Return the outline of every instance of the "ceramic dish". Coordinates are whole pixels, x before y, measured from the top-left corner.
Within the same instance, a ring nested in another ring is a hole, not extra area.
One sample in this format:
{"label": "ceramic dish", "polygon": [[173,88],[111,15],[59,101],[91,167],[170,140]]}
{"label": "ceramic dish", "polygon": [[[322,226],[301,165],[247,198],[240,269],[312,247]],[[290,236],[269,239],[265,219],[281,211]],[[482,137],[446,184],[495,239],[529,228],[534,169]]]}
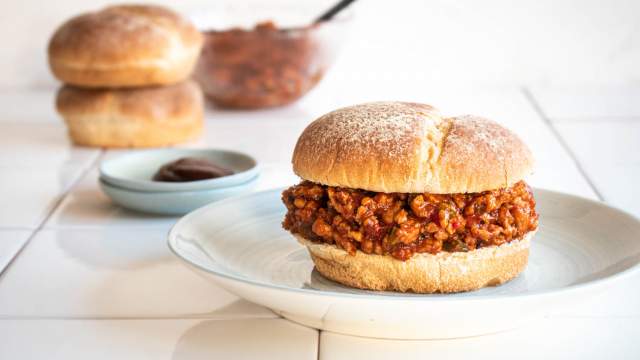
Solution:
{"label": "ceramic dish", "polygon": [[182,218],[169,233],[169,245],[173,252],[210,280],[242,298],[268,307],[284,317],[307,326],[348,334],[372,337],[410,339],[448,338],[472,336],[496,332],[516,327],[526,320],[559,307],[570,306],[605,290],[612,281],[621,279],[636,269],[640,260],[639,221],[626,213],[594,201],[546,190],[535,190],[541,226],[532,243],[530,261],[527,270],[517,278],[503,285],[466,293],[426,295],[365,291],[346,287],[326,279],[313,270],[313,264],[306,250],[280,227],[285,210],[280,200],[280,191],[269,191],[226,200],[200,209]]}
{"label": "ceramic dish", "polygon": [[[100,177],[107,182],[118,187],[132,190],[153,192],[206,190],[217,189],[244,183],[257,176],[259,171],[255,160],[249,155],[232,151],[209,149],[161,149],[136,152],[105,161],[100,165]],[[160,182],[151,180],[156,171],[163,165],[183,157],[193,157],[204,158],[234,171],[233,175],[213,179],[185,182]]]}
{"label": "ceramic dish", "polygon": [[242,184],[218,189],[193,191],[155,192],[150,192],[134,191],[118,187],[103,180],[99,180],[100,186],[105,194],[110,197],[113,202],[129,209],[151,213],[170,215],[182,215],[210,203],[229,197],[237,195],[245,194],[250,191],[257,183],[257,177],[256,177]]}

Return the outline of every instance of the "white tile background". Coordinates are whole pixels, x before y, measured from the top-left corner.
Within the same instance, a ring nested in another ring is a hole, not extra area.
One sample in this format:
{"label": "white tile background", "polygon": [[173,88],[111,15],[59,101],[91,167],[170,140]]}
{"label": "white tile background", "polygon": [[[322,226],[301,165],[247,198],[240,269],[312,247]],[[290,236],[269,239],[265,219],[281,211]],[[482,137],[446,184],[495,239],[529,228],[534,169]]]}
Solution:
{"label": "white tile background", "polygon": [[[637,358],[637,319],[614,319],[605,321],[595,318],[563,318],[550,320],[541,320],[526,327],[509,332],[472,338],[437,341],[393,341],[352,337],[326,332],[321,333],[320,348],[320,358],[337,360],[348,359],[424,359],[427,354],[429,358],[454,359],[480,358],[485,359],[628,359]],[[612,327],[617,331],[602,331],[602,329]]]}
{"label": "white tile background", "polygon": [[[465,86],[469,84],[514,84],[603,83],[626,84],[640,81],[640,48],[638,18],[640,3],[634,0],[549,0],[527,1],[489,0],[482,1],[466,0],[404,0],[399,2],[383,0],[361,0],[345,51],[333,76],[359,81],[374,78],[383,85],[399,81],[414,80],[429,84]],[[70,16],[112,2],[105,0],[66,0],[52,1],[22,0],[2,3],[4,15],[0,27],[3,49],[0,58],[0,87],[31,85],[52,85],[53,80],[46,67],[45,49],[49,36],[62,21]],[[269,10],[284,0],[228,0],[215,2],[207,0],[155,0],[190,15],[218,9],[229,2],[253,12],[258,8]],[[334,0],[306,0],[303,6],[310,19]]]}
{"label": "white tile background", "polygon": [[[0,336],[3,340],[3,344],[0,348],[0,359],[165,359],[182,360],[227,359],[274,359],[309,360],[317,358],[318,332],[281,319],[244,319],[222,320],[187,319],[155,319],[87,320],[44,320],[0,320]],[[251,345],[246,345],[246,339],[251,339]]]}
{"label": "white tile background", "polygon": [[[106,1],[61,0],[53,3],[25,0],[0,4],[4,14],[0,27],[3,49],[0,58],[0,253],[0,358],[26,359],[115,358],[130,359],[287,358],[477,358],[640,358],[636,342],[640,320],[640,275],[612,286],[607,294],[514,331],[482,337],[442,341],[388,341],[317,332],[282,320],[266,309],[243,301],[192,273],[169,254],[163,235],[176,219],[141,215],[113,206],[97,187],[95,166],[102,159],[120,153],[71,147],[52,105],[56,84],[47,69],[44,49],[49,35],[63,19],[80,11],[97,7]],[[208,109],[206,136],[189,146],[207,146],[236,149],[252,153],[264,164],[259,190],[295,183],[289,164],[290,151],[300,131],[315,117],[339,106],[370,100],[395,99],[429,102],[447,114],[474,113],[495,119],[517,132],[531,147],[538,160],[537,172],[529,180],[534,185],[607,201],[639,216],[640,144],[640,51],[638,18],[640,2],[634,1],[448,1],[406,1],[361,0],[341,57],[325,80],[303,100],[287,108],[256,112],[234,112]],[[192,14],[217,6],[218,2],[187,0],[178,2],[158,1]],[[304,2],[309,13],[316,12],[332,0]]]}

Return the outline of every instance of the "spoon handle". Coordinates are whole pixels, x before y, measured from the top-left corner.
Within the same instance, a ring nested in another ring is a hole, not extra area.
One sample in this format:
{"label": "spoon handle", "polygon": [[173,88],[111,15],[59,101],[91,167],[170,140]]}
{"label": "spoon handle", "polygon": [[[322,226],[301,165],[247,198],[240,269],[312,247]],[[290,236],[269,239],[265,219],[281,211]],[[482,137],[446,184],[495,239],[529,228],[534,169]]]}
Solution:
{"label": "spoon handle", "polygon": [[315,20],[314,23],[318,23],[330,20],[332,18],[339,12],[341,11],[355,1],[356,0],[342,0],[329,9]]}

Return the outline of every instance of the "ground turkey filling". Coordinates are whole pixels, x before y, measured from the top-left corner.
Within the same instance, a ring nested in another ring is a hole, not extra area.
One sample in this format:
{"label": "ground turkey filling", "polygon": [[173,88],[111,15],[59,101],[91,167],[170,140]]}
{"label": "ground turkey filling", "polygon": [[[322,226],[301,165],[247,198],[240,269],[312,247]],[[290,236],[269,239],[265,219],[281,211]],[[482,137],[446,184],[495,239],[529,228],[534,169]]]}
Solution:
{"label": "ground turkey filling", "polygon": [[368,254],[388,254],[399,260],[407,260],[415,253],[461,252],[494,245],[500,245],[513,240],[520,239],[528,232],[536,229],[538,225],[538,215],[535,210],[535,201],[528,185],[521,181],[508,188],[478,193],[437,195],[429,194],[379,193],[354,189],[326,186],[307,181],[285,190],[281,197],[288,210],[283,225],[286,230],[312,241],[337,245],[353,256],[358,249]]}

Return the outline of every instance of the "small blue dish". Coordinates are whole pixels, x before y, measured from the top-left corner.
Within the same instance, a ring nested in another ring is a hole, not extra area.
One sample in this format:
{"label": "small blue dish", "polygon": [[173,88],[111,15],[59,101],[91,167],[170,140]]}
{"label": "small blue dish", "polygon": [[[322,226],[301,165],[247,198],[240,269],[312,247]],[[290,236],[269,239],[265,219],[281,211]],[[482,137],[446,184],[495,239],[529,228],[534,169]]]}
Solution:
{"label": "small blue dish", "polygon": [[236,195],[245,194],[251,191],[257,183],[258,175],[248,181],[239,185],[216,189],[189,191],[155,192],[129,190],[109,183],[102,179],[99,182],[104,193],[115,203],[123,207],[134,210],[143,212],[168,215],[182,215],[212,202]]}
{"label": "small blue dish", "polygon": [[[220,189],[245,183],[257,176],[259,172],[256,160],[249,155],[233,151],[210,149],[162,149],[136,152],[101,162],[99,178],[110,185],[125,189],[141,192],[178,192]],[[161,166],[184,157],[193,157],[207,159],[218,165],[232,170],[235,174],[212,179],[184,182],[167,182],[153,181],[152,178]]]}

